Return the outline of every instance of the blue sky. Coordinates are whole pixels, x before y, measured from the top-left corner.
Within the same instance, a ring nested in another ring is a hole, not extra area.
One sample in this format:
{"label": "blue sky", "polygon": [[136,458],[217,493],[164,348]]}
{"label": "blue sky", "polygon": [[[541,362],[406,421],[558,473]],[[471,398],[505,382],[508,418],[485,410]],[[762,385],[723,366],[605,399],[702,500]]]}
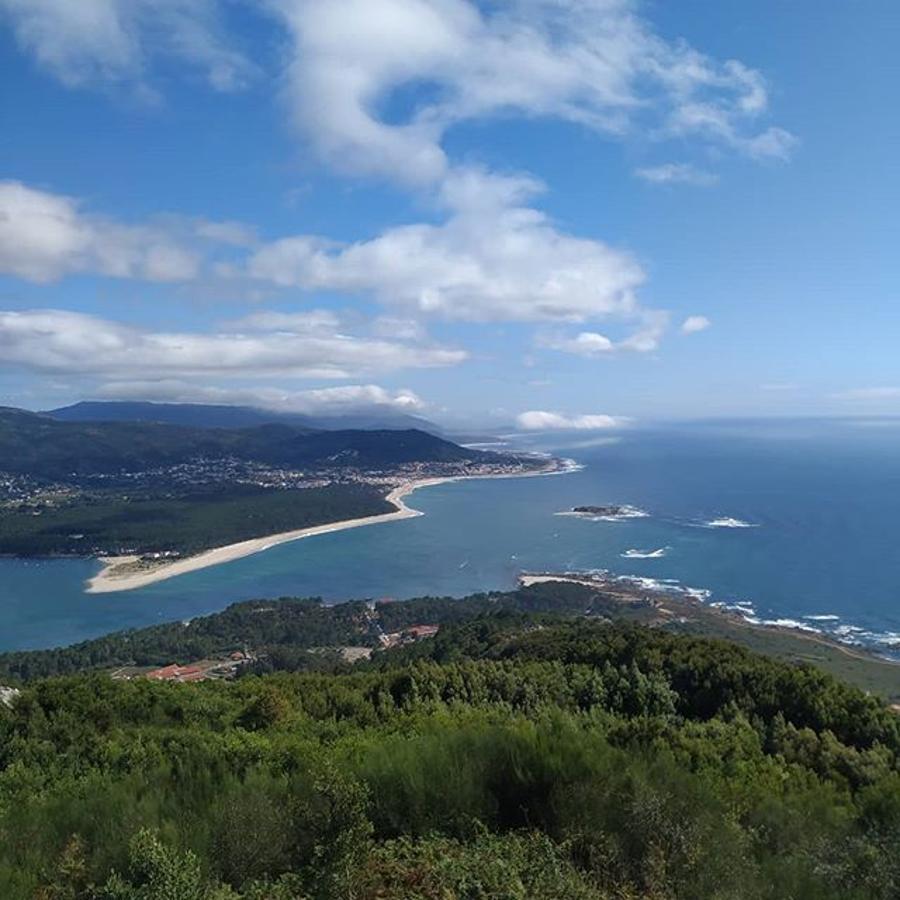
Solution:
{"label": "blue sky", "polygon": [[900,412],[897,215],[900,204],[900,115],[898,109],[900,6],[887,0],[845,3],[588,0],[526,0],[477,4],[468,0],[79,0],[0,0],[0,402],[40,409],[87,397],[250,403],[317,413],[388,407],[457,423],[510,423],[533,428],[604,427],[624,417],[641,420],[716,415],[879,414]]}

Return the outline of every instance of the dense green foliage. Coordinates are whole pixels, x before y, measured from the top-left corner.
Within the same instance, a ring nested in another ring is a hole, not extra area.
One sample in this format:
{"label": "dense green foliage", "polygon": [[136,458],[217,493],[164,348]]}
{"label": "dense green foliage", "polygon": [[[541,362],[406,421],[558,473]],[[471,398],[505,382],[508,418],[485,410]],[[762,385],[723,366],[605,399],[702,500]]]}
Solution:
{"label": "dense green foliage", "polygon": [[[438,636],[342,674],[282,674],[195,685],[117,682],[99,673],[32,682],[9,711],[0,711],[0,897],[153,900],[332,898],[560,900],[763,898],[892,899],[900,882],[900,721],[882,704],[812,668],[775,662],[732,645],[630,625],[585,621],[551,624],[513,611],[447,626]],[[250,605],[230,612],[252,617]]]}
{"label": "dense green foliage", "polygon": [[79,499],[75,504],[42,510],[38,516],[26,509],[4,510],[0,518],[0,553],[21,556],[114,554],[173,550],[188,555],[218,546],[326,523],[391,512],[395,509],[374,486],[355,484],[334,484],[322,487],[293,490],[279,490],[233,485],[164,496],[132,492],[125,496],[112,492]]}
{"label": "dense green foliage", "polygon": [[[282,598],[278,600],[255,600],[233,604],[221,612],[183,622],[175,622],[115,633],[67,647],[0,654],[0,678],[17,681],[127,665],[159,665],[176,661],[181,663],[249,648],[264,657],[257,670],[287,671],[307,668],[321,658],[307,653],[309,649],[345,645],[377,647],[380,635],[423,623],[442,625],[465,622],[481,615],[511,613],[545,613],[557,616],[590,614],[618,615],[622,606],[599,592],[577,585],[561,583],[511,592],[477,594],[462,599],[425,597],[401,602],[378,602],[372,610],[362,601],[325,606],[320,599]],[[443,646],[446,640],[442,635],[437,646]]]}
{"label": "dense green foliage", "polygon": [[282,467],[332,466],[382,467],[411,462],[445,462],[487,459],[488,455],[462,447],[419,430],[382,430],[316,431],[278,424],[239,429],[205,429],[141,422],[65,422],[19,410],[0,408],[0,456],[3,471],[69,482],[80,477],[151,469],[184,463],[201,457],[209,459],[231,458]]}
{"label": "dense green foliage", "polygon": [[176,622],[116,633],[63,648],[12,652],[0,655],[0,679],[17,681],[126,665],[158,665],[176,661],[181,663],[250,648],[262,653],[283,648],[304,649],[342,644],[375,645],[374,632],[370,627],[365,604],[353,602],[327,607],[318,599],[283,599],[276,601],[249,601],[231,605],[223,612],[185,622]]}

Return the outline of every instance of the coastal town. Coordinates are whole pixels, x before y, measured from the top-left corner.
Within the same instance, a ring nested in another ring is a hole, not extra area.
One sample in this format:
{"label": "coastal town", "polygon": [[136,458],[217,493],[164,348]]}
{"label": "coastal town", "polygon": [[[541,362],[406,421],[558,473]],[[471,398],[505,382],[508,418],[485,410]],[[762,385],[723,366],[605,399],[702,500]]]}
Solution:
{"label": "coastal town", "polygon": [[[117,558],[117,574],[145,573],[150,568],[251,540],[262,541],[256,550],[301,534],[304,529],[363,524],[411,514],[394,500],[416,486],[448,480],[545,474],[565,470],[564,461],[528,453],[509,454],[468,451],[450,444],[454,450],[450,458],[422,449],[421,458],[378,461],[364,460],[353,450],[330,454],[305,466],[281,466],[229,456],[195,456],[173,465],[72,473],[65,481],[37,475],[0,472],[0,555],[20,556]],[[178,522],[176,529],[164,524]]]}
{"label": "coastal town", "polygon": [[420,479],[474,477],[525,474],[551,468],[557,463],[542,456],[520,454],[492,454],[489,459],[441,461],[419,461],[379,467],[361,467],[350,464],[318,465],[301,469],[281,467],[230,457],[197,457],[184,463],[141,470],[73,475],[71,482],[63,483],[0,470],[0,508],[15,509],[28,508],[37,515],[44,509],[59,508],[91,495],[92,491],[126,493],[197,491],[205,488],[239,486],[273,491],[302,490],[338,484],[383,486],[388,490],[401,484]]}

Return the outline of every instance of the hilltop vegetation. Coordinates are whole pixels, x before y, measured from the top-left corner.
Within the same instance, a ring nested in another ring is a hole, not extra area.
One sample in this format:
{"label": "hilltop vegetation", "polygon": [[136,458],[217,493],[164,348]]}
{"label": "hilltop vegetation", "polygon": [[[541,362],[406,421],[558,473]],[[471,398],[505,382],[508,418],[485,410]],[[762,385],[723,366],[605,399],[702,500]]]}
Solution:
{"label": "hilltop vegetation", "polygon": [[83,675],[31,682],[10,710],[0,711],[0,896],[14,898],[193,900],[320,898],[565,900],[830,898],[888,900],[900,882],[900,724],[882,703],[810,667],[778,663],[728,644],[631,625],[584,621],[554,624],[504,613],[463,622],[426,641],[347,672],[249,676],[231,684],[170,685]]}

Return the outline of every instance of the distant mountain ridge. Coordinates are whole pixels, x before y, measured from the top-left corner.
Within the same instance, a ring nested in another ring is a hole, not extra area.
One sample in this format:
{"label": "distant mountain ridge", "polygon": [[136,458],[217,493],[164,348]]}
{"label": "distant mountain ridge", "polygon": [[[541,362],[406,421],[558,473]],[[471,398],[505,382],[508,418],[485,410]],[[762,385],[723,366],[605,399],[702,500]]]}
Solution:
{"label": "distant mountain ridge", "polygon": [[297,468],[316,466],[378,468],[413,462],[458,462],[482,460],[489,455],[465,448],[420,430],[357,430],[322,431],[276,423],[239,428],[188,427],[180,425],[139,422],[68,422],[18,409],[0,407],[0,471],[66,481],[71,478],[151,469],[180,464],[201,456],[212,459],[229,457],[278,467]]}
{"label": "distant mountain ridge", "polygon": [[442,429],[426,419],[390,410],[328,416],[276,411],[250,406],[235,406],[219,404],[163,403],[144,401],[82,401],[72,405],[47,411],[42,414],[60,421],[75,422],[137,422],[176,425],[198,428],[245,428],[268,424],[281,424],[312,430],[401,430],[416,429],[437,435],[442,434]]}

